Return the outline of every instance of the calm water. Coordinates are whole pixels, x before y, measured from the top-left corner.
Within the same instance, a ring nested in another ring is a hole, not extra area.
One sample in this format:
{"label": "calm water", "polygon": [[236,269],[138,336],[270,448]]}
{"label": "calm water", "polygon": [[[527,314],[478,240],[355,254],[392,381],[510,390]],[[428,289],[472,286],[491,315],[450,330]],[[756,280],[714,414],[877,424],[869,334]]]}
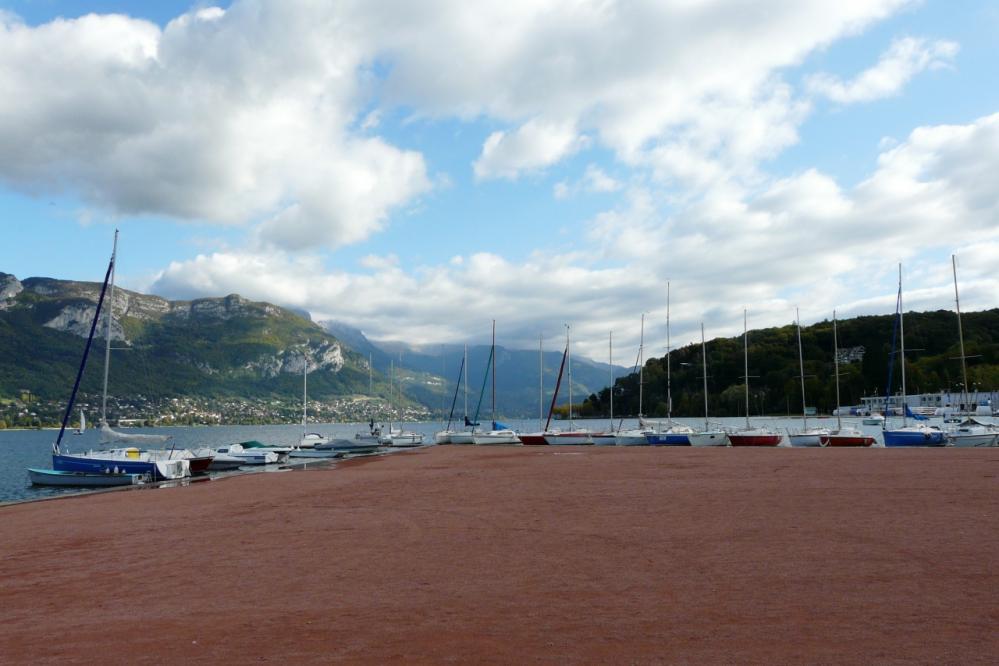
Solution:
{"label": "calm water", "polygon": [[[33,431],[0,431],[0,502],[31,500],[62,494],[82,492],[78,489],[34,487],[30,485],[26,471],[28,467],[51,468],[51,446],[58,432],[50,430]],[[255,439],[265,443],[277,445],[295,445],[301,433],[301,425],[275,425],[271,426],[228,426],[180,427],[133,430],[137,432],[174,435],[169,443],[179,448],[214,447]],[[310,424],[309,430],[352,440],[356,432],[367,430],[367,424]],[[98,448],[99,433],[94,429],[80,436],[67,433],[63,440],[63,448],[76,451]],[[781,431],[801,428],[801,419],[753,418],[753,425],[767,425]],[[441,429],[441,422],[405,423],[404,428],[420,432],[427,436],[425,441],[432,442],[434,433]],[[536,419],[520,420],[504,420],[506,425],[523,432],[536,432],[539,426]],[[606,419],[577,420],[576,425],[596,431],[605,429],[609,423]],[[880,426],[861,426],[859,419],[844,419],[844,423],[850,423],[880,440]],[[711,419],[727,427],[738,428],[744,424],[744,418]],[[833,428],[836,422],[834,418],[811,418],[809,425]],[[675,419],[679,423],[690,425],[696,429],[703,425],[703,419]],[[635,419],[624,419],[624,428],[638,425]],[[567,428],[568,422],[553,421],[553,427]],[[928,423],[940,425],[939,418]]]}

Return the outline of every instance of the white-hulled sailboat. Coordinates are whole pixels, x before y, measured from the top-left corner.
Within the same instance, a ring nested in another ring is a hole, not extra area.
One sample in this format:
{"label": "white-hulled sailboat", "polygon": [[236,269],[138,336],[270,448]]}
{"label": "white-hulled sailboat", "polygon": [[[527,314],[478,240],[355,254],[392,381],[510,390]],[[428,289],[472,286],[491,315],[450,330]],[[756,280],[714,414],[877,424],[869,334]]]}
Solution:
{"label": "white-hulled sailboat", "polygon": [[830,433],[820,436],[820,442],[821,446],[845,447],[864,447],[873,446],[876,442],[875,438],[851,427],[844,427],[842,423],[840,403],[838,348],[838,338],[836,313],[834,309],[833,315],[834,349],[834,372],[835,376],[837,429]]}
{"label": "white-hulled sailboat", "polygon": [[667,280],[667,313],[666,320],[667,342],[666,360],[667,374],[667,420],[665,424],[657,423],[654,433],[648,435],[647,439],[650,444],[656,446],[686,446],[690,445],[689,437],[694,431],[692,427],[672,422],[671,368],[670,290],[670,284]]}
{"label": "white-hulled sailboat", "polygon": [[492,351],[491,355],[492,363],[491,419],[492,425],[491,431],[473,434],[473,444],[480,445],[521,444],[520,440],[516,433],[511,429],[496,421],[496,378],[495,329],[495,319],[492,323]]}
{"label": "white-hulled sailboat", "polygon": [[610,368],[609,399],[609,426],[607,431],[600,433],[595,433],[590,436],[595,446],[613,446],[617,444],[617,436],[614,425],[613,399],[614,389],[614,378],[612,336],[612,332],[609,332],[609,359],[608,363]]}
{"label": "white-hulled sailboat", "polygon": [[706,346],[704,332],[704,326],[702,321],[701,326],[702,348],[702,369],[705,425],[703,431],[694,433],[688,434],[688,440],[691,446],[699,447],[706,446],[725,446],[729,445],[728,437],[727,433],[719,429],[711,427],[708,415],[708,396],[706,356]]}
{"label": "white-hulled sailboat", "polygon": [[547,444],[552,445],[593,445],[591,434],[587,429],[576,429],[573,422],[571,349],[570,342],[570,327],[566,324],[566,347],[567,377],[569,397],[568,407],[569,427],[568,431],[557,430],[545,433],[544,438]]}
{"label": "white-hulled sailboat", "polygon": [[821,446],[821,437],[830,434],[827,428],[808,428],[807,417],[804,368],[803,363],[803,353],[801,337],[800,314],[796,307],[796,325],[800,375],[800,381],[802,401],[802,429],[794,433],[789,433],[789,441],[792,447],[816,447]]}
{"label": "white-hulled sailboat", "polygon": [[744,366],[746,421],[746,427],[742,430],[728,435],[731,446],[778,446],[782,439],[781,435],[763,427],[753,428],[750,421],[749,412],[750,408],[749,391],[748,356],[748,314],[744,309]]}

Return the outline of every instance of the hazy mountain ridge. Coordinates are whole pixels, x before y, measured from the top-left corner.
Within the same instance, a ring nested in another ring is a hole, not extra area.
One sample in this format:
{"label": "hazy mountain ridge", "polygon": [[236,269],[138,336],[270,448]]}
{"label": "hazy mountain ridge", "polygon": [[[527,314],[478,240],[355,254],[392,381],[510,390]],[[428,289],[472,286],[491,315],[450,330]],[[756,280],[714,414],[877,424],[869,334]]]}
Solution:
{"label": "hazy mountain ridge", "polygon": [[[456,344],[412,346],[401,342],[382,343],[370,341],[361,330],[339,322],[325,321],[320,324],[354,351],[371,357],[374,369],[388,374],[390,365],[430,375],[443,376],[447,388],[446,407],[449,411],[464,352],[463,345]],[[497,344],[496,356],[497,415],[530,417],[537,416],[539,409],[539,356],[537,350],[512,350]],[[611,366],[575,355],[572,360],[573,384],[572,389],[575,402],[609,384]],[[468,350],[468,384],[469,416],[473,415],[481,393],[490,345],[469,345]],[[544,410],[548,409],[554,389],[563,351],[544,351]],[[491,410],[491,381],[487,380],[479,416],[485,418]],[[568,386],[566,377],[561,388],[558,404],[568,404]],[[464,405],[464,389],[458,397],[456,412],[462,414]],[[631,369],[614,365],[614,376],[626,375]],[[440,397],[438,393],[438,404],[423,403],[440,410]]]}

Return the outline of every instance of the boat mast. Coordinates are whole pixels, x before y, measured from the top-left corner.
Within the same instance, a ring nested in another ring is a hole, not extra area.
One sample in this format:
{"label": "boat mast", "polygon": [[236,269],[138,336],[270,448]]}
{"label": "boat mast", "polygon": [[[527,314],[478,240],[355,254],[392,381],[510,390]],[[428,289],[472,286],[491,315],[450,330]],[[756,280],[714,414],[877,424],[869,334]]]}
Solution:
{"label": "boat mast", "polygon": [[[307,429],[307,386],[308,364],[307,352],[303,351],[303,360],[304,364],[303,373],[303,416],[302,420],[303,434],[304,435]],[[309,345],[307,341],[305,345]]]}
{"label": "boat mast", "polygon": [[644,350],[644,312],[641,316],[640,341],[639,358],[639,405],[638,416],[641,424],[641,420],[643,416],[643,386],[644,364],[643,352]]}
{"label": "boat mast", "polygon": [[836,397],[837,431],[842,430],[842,426],[840,404],[840,398],[838,350],[837,323],[835,309],[833,315],[834,343],[834,369],[835,377]]}
{"label": "boat mast", "polygon": [[898,296],[899,318],[901,374],[902,402],[902,409],[903,427],[905,427],[907,422],[906,407],[907,407],[906,390],[905,361],[904,330],[904,312],[902,294],[902,266],[900,262],[899,267],[899,291]]}
{"label": "boat mast", "polygon": [[952,254],[952,265],[954,278],[955,300],[958,325],[962,374],[963,385],[962,400],[966,412],[971,413],[970,405],[966,367],[966,358],[963,339],[963,332],[961,318],[956,271],[956,256]]}
{"label": "boat mast", "polygon": [[468,398],[467,387],[467,377],[468,357],[467,342],[464,345],[464,376],[463,380],[464,402],[464,412],[463,417],[467,420],[468,407],[467,396]]}
{"label": "boat mast", "polygon": [[670,284],[668,280],[667,285],[667,315],[666,319],[667,347],[666,361],[667,367],[667,413],[669,426],[672,426],[672,419],[671,415],[672,411],[671,390],[671,369],[670,354],[671,350],[670,327]]}
{"label": "boat mast", "polygon": [[749,385],[748,381],[749,377],[748,372],[748,319],[747,310],[744,308],[744,362],[745,384],[746,425],[747,430],[751,429],[749,414]]}
{"label": "boat mast", "polygon": [[[115,260],[113,252],[102,286],[99,298],[96,307],[94,318],[91,324],[87,341],[71,394],[62,421],[57,439],[53,446],[53,452],[59,455],[61,442],[72,411],[86,365],[92,343],[98,324],[107,289],[113,270]],[[117,229],[114,240],[117,241]]]}
{"label": "boat mast", "polygon": [[114,284],[117,246],[118,236],[118,231],[116,228],[114,236],[113,249],[111,261],[111,273],[109,287],[109,303],[107,311],[105,333],[106,340],[102,392],[101,419],[101,426],[107,425],[106,414],[106,407],[107,401],[109,368],[111,345],[111,337],[113,314]]}
{"label": "boat mast", "polygon": [[800,378],[801,387],[802,405],[803,431],[807,429],[806,399],[805,394],[805,387],[803,361],[803,357],[801,337],[800,316],[798,308],[796,306],[796,318],[797,336],[799,356]]}
{"label": "boat mast", "polygon": [[574,429],[573,421],[572,402],[572,382],[571,359],[571,351],[569,337],[570,328],[567,323],[566,328],[567,347],[566,345],[567,353],[568,371],[567,375],[568,379],[569,405],[569,418],[570,430]]}
{"label": "boat mast", "polygon": [[495,343],[495,320],[492,320],[492,363],[491,412],[492,410],[491,419],[493,422],[493,429],[496,429],[496,366]]}
{"label": "boat mast", "polygon": [[704,402],[705,424],[705,431],[709,431],[708,412],[708,398],[707,385],[706,362],[706,346],[704,334],[704,326],[702,321],[701,326],[702,348],[702,364],[703,384]]}
{"label": "boat mast", "polygon": [[446,380],[446,359],[444,346],[441,344],[442,370],[442,374],[441,376],[443,384],[441,398],[441,424],[443,429],[444,424],[443,413],[446,403],[446,395],[447,391]]}
{"label": "boat mast", "polygon": [[543,374],[544,370],[543,355],[543,332],[539,336],[539,431],[541,430],[544,416],[543,409]]}
{"label": "boat mast", "polygon": [[389,430],[389,434],[391,435],[393,429],[394,415],[394,359],[390,359],[390,383],[389,406],[390,411]]}
{"label": "boat mast", "polygon": [[612,349],[612,330],[609,334],[609,354],[610,376],[610,389],[609,393],[610,405],[610,432],[613,432],[614,428],[613,423],[613,404],[614,382],[614,375]]}

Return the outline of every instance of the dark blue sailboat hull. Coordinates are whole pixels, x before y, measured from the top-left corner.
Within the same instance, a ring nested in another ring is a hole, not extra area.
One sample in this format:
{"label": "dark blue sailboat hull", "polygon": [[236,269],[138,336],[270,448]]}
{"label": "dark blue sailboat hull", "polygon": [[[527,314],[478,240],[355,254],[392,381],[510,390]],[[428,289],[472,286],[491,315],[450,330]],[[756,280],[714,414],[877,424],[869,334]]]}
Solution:
{"label": "dark blue sailboat hull", "polygon": [[690,446],[690,442],[686,433],[663,433],[661,434],[651,434],[647,435],[647,440],[650,445],[655,446]]}
{"label": "dark blue sailboat hull", "polygon": [[118,473],[135,474],[147,474],[155,481],[166,480],[159,472],[155,463],[146,461],[137,461],[93,458],[63,454],[52,454],[53,470],[62,471],[96,473],[106,474],[117,469]]}
{"label": "dark blue sailboat hull", "polygon": [[943,432],[931,432],[883,431],[884,443],[886,447],[912,447],[935,446],[946,446],[946,441]]}

